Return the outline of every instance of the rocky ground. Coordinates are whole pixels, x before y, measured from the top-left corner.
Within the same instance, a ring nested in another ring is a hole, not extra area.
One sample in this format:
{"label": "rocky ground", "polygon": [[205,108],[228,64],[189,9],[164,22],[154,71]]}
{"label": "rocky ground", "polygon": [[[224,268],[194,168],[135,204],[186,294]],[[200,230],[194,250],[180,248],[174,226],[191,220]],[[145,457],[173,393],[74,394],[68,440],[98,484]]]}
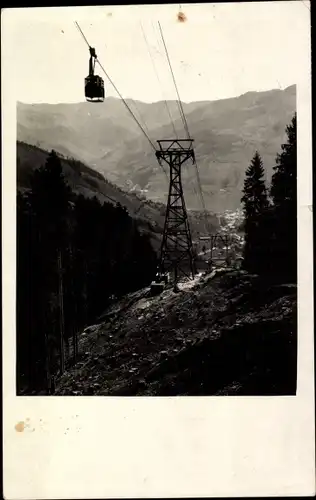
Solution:
{"label": "rocky ground", "polygon": [[226,271],[200,276],[193,282],[182,283],[181,292],[175,293],[169,287],[159,296],[151,297],[148,288],[129,295],[106,311],[97,324],[86,329],[79,337],[79,360],[57,380],[56,395],[142,395],[146,396],[203,395],[294,395],[296,391],[296,347],[297,339],[296,322],[297,304],[296,285],[273,285],[264,283],[256,277],[237,270]]}

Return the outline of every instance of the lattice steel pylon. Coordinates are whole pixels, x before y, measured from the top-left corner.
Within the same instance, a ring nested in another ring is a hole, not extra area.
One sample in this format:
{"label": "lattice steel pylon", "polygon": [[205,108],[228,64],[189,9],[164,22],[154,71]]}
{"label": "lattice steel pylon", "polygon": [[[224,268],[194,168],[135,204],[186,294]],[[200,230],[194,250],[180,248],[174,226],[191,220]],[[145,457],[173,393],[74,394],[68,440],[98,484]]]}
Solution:
{"label": "lattice steel pylon", "polygon": [[174,284],[176,285],[181,274],[193,278],[195,274],[195,266],[193,254],[192,240],[190,230],[183,192],[181,177],[181,170],[183,163],[192,158],[192,164],[195,160],[192,144],[193,139],[183,140],[178,139],[176,140],[158,140],[159,148],[156,152],[156,157],[161,165],[164,160],[169,166],[170,176],[169,191],[162,242],[161,246],[160,263],[160,273],[163,274],[173,270],[174,274]]}

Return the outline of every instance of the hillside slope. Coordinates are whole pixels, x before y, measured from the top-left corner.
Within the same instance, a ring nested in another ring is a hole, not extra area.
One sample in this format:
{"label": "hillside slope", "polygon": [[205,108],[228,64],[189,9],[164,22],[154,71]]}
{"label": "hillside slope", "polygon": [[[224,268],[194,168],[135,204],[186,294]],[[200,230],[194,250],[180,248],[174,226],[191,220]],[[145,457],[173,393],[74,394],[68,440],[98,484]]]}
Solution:
{"label": "hillside slope", "polygon": [[[80,161],[65,157],[58,149],[56,151],[61,160],[62,168],[67,182],[73,191],[83,194],[88,197],[95,196],[101,201],[105,201],[115,203],[120,203],[125,206],[132,213],[137,210],[141,202],[135,195],[124,192],[116,186],[107,181],[102,174],[89,167]],[[49,152],[38,147],[17,140],[17,180],[19,188],[28,187],[30,174],[34,170],[45,164]]]}
{"label": "hillside slope", "polygon": [[[268,92],[249,92],[239,97],[209,102],[182,103],[191,135],[195,140],[195,151],[200,170],[207,208],[215,212],[221,212],[226,209],[234,210],[240,206],[240,195],[245,171],[256,149],[260,150],[267,172],[267,181],[271,176],[275,156],[285,138],[285,128],[296,109],[296,85],[283,90],[272,90]],[[18,139],[48,149],[54,148],[64,154],[84,161],[124,189],[129,182],[147,191],[147,195],[154,200],[163,201],[166,189],[163,173],[157,167],[155,157],[147,141],[119,99],[107,98],[102,105],[87,103],[50,105],[46,104],[32,105],[17,103],[17,127]],[[164,102],[148,104],[137,101],[136,105],[129,100],[129,105],[142,124],[146,124],[149,135],[153,141],[174,136]],[[187,165],[184,170],[184,188],[188,208],[200,209],[199,203],[192,187],[194,170]],[[168,103],[180,137],[184,132],[175,100]]]}
{"label": "hillside slope", "polygon": [[[165,213],[165,205],[154,203],[132,192],[128,192],[124,191],[104,178],[103,175],[79,161],[67,158],[59,154],[64,174],[67,182],[71,188],[75,193],[82,194],[86,197],[91,197],[95,196],[102,202],[106,202],[114,204],[119,203],[127,208],[128,212],[134,219],[138,221],[141,231],[145,231],[150,233],[153,243],[157,249],[159,248],[164,221]],[[32,171],[45,164],[48,152],[38,147],[18,141],[17,144],[17,175],[18,187],[21,191],[29,186],[29,177]],[[193,238],[196,238],[198,234],[203,235],[205,230],[203,215],[199,212],[195,213],[190,212],[189,215]],[[211,227],[215,228],[218,226],[217,217],[210,215],[209,218]]]}
{"label": "hillside slope", "polygon": [[231,271],[223,274],[199,276],[194,282],[182,284],[180,293],[175,293],[169,287],[159,297],[150,297],[148,288],[129,295],[106,311],[98,324],[87,328],[82,334],[79,342],[80,358],[74,367],[70,367],[57,382],[56,395],[118,395],[122,396],[223,395],[294,395],[296,391],[297,326],[296,321],[296,285],[268,285],[255,276],[239,271]]}

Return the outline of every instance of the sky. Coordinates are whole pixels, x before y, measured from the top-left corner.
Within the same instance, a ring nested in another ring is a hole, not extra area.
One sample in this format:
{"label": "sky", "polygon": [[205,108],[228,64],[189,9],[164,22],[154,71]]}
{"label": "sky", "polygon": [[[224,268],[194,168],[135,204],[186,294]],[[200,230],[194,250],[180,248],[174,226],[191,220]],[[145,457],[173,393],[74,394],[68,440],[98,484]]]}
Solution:
{"label": "sky", "polygon": [[[17,101],[31,103],[84,102],[84,79],[88,72],[89,53],[88,48],[73,22],[78,21],[91,46],[95,47],[100,61],[122,95],[126,98],[148,102],[176,98],[176,93],[160,36],[158,21],[160,22],[181,98],[185,102],[221,99],[240,95],[248,91],[260,91],[286,87],[297,83],[300,70],[302,51],[306,43],[304,35],[308,36],[309,16],[309,2],[297,1],[204,4],[76,7],[3,9],[2,16],[3,58],[12,58],[12,72],[11,77]],[[97,65],[99,75],[104,77],[107,96],[117,96],[116,91]],[[179,10],[186,15],[186,22],[178,22]]]}

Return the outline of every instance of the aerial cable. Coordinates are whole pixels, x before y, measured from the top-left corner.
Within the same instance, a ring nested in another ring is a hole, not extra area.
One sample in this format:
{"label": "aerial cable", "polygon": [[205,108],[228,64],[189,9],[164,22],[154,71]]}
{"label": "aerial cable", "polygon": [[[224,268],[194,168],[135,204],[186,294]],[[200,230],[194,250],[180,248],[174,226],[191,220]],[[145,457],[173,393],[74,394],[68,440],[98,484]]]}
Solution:
{"label": "aerial cable", "polygon": [[[161,36],[158,30],[158,26],[154,25],[153,21],[151,22],[157,45],[157,48],[155,45],[155,50],[157,54],[161,57],[161,62],[164,64],[168,67],[168,62],[166,57],[165,59],[163,52],[165,52],[164,49],[161,38]],[[182,119],[182,123],[183,123],[183,119],[179,107],[179,102],[178,104],[177,100],[174,100],[170,99],[172,100],[167,100],[168,106],[170,110],[170,115],[172,111],[174,117],[173,105],[174,101],[177,105]],[[179,133],[177,131],[177,123],[178,119],[177,118],[174,120],[175,131],[176,129],[176,136],[178,140]]]}
{"label": "aerial cable", "polygon": [[[158,24],[165,51],[174,83],[178,98],[178,104],[181,117],[183,121],[186,132],[189,140],[190,139],[190,135],[187,123],[182,104],[178,90],[176,82],[172,68],[171,63],[166,45],[163,34],[161,26],[159,20]],[[194,160],[195,169],[200,199],[201,199],[202,209],[205,218],[206,228],[207,229],[209,228],[206,207],[203,194],[201,182],[199,172],[198,166],[196,160]]]}
{"label": "aerial cable", "polygon": [[203,193],[202,186],[200,178],[199,169],[196,161],[196,159],[194,163],[196,170],[196,175],[198,182],[199,192],[201,200],[203,213],[204,214],[205,222],[205,228],[206,232],[210,233],[211,231],[211,229],[208,218],[208,212],[206,208],[204,197]]}
{"label": "aerial cable", "polygon": [[[187,135],[190,140],[190,135],[187,123],[182,104],[178,90],[176,82],[172,68],[168,52],[164,39],[163,34],[159,20],[158,23],[161,35],[169,65],[170,69],[173,79],[178,98],[178,104],[180,107],[180,114],[182,118],[187,134]],[[200,178],[199,169],[195,158],[194,162],[198,189],[198,193],[201,201],[202,209],[205,219],[205,224],[206,224],[205,228],[208,232],[209,227],[205,202],[203,194],[202,186]],[[194,190],[196,192],[195,187]]]}
{"label": "aerial cable", "polygon": [[[137,124],[155,152],[156,154],[156,149],[148,134],[147,134],[137,118],[133,112],[130,108],[127,103],[123,97],[120,93],[113,81],[108,74],[102,65],[99,59],[97,57],[96,60],[102,70],[117,93],[127,109]],[[75,23],[82,36],[84,40],[90,49],[90,45],[88,41],[80,27],[79,25],[75,20]],[[167,173],[164,167],[161,163],[159,163],[160,167],[161,167],[168,182],[169,182],[169,178]],[[136,108],[137,110],[137,105]]]}
{"label": "aerial cable", "polygon": [[144,30],[141,22],[140,20],[140,24],[142,32],[147,48],[152,64],[153,68],[159,84],[161,92],[167,112],[168,113],[171,125],[175,134],[175,137],[178,138],[173,119],[172,118],[170,110],[166,99],[164,99],[161,82],[159,76],[154,60],[152,54],[150,50],[149,44]]}
{"label": "aerial cable", "polygon": [[129,112],[132,116],[147,139],[154,151],[156,151],[156,149],[153,143],[135,115],[128,105],[123,97],[106,71],[102,65],[99,59],[96,60],[96,61],[108,79],[119,96],[123,102]]}
{"label": "aerial cable", "polygon": [[164,38],[161,26],[159,21],[158,20],[158,24],[160,32],[164,47],[169,66],[173,80],[176,92],[177,92],[178,100],[178,104],[180,115],[182,119],[188,138],[189,139],[190,139],[190,135],[187,123],[183,109],[182,103],[180,97],[177,86],[172,67],[168,52]]}
{"label": "aerial cable", "polygon": [[75,23],[82,36],[89,48],[90,48],[90,44],[89,44],[87,39],[84,34],[79,25],[76,20]]}
{"label": "aerial cable", "polygon": [[184,114],[182,105],[177,86],[172,67],[168,52],[164,38],[161,26],[158,20],[158,24],[162,41],[169,66],[170,71],[173,79],[173,81],[178,98],[177,102],[180,115],[181,118],[188,137],[190,140],[190,136],[186,122],[185,116]]}
{"label": "aerial cable", "polygon": [[143,127],[146,131],[146,132],[149,137],[149,130],[147,126],[146,122],[143,115],[140,110],[138,106],[137,105],[135,100],[131,98],[129,98],[132,102],[138,114],[140,119],[139,121],[143,123]]}
{"label": "aerial cable", "polygon": [[[153,143],[135,115],[128,105],[125,100],[122,96],[112,80],[102,65],[99,59],[97,58],[96,57],[96,61],[99,65],[109,81],[119,96],[129,112],[132,116],[139,127],[147,139],[154,151],[156,151],[156,149]],[[90,48],[90,46],[85,36],[82,31],[77,22],[75,22],[78,28],[89,48]]]}
{"label": "aerial cable", "polygon": [[[147,133],[147,135],[149,135],[149,131],[145,121],[143,117],[134,100],[132,99],[131,99],[138,113],[141,120],[144,124],[144,128],[146,129]],[[84,34],[79,25],[76,21],[75,23],[88,46],[90,49],[90,46],[87,39]],[[95,67],[95,60],[93,62],[94,66],[93,70]],[[112,84],[114,87],[113,83]]]}
{"label": "aerial cable", "polygon": [[[133,112],[128,105],[125,100],[122,96],[112,80],[108,74],[105,70],[100,61],[97,57],[96,60],[106,76],[119,96],[129,112],[132,116],[139,127],[147,139],[151,146],[156,153],[156,149],[148,134],[146,133],[144,129],[141,125]],[[90,48],[90,46],[85,36],[78,23],[76,22],[75,22],[80,32],[89,48]],[[167,173],[163,165],[161,163],[160,165],[166,177],[168,182],[169,182],[168,174]],[[137,110],[137,105],[136,108]]]}
{"label": "aerial cable", "polygon": [[206,229],[208,229],[207,209],[206,208],[203,192],[198,165],[196,160],[195,158],[194,163],[195,169],[197,182],[198,188],[198,190],[202,206],[202,210],[204,214],[206,223]]}

